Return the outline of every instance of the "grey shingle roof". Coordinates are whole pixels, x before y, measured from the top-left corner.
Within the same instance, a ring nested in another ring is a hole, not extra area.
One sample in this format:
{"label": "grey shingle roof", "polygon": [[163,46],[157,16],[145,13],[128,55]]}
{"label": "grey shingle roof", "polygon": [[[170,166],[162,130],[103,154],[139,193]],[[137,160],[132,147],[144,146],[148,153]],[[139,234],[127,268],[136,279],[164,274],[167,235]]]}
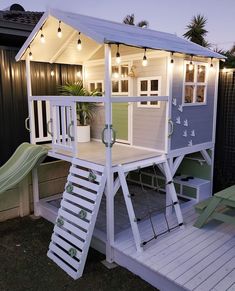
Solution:
{"label": "grey shingle roof", "polygon": [[43,14],[42,12],[21,11],[20,11],[0,11],[0,21],[2,21],[10,23],[20,24],[24,24],[32,26],[35,26]]}

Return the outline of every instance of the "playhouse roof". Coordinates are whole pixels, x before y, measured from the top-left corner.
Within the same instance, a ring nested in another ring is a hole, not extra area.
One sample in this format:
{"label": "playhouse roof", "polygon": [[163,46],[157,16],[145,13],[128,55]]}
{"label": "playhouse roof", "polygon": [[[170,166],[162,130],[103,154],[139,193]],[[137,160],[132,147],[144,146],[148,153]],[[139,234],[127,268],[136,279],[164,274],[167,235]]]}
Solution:
{"label": "playhouse roof", "polygon": [[[47,23],[48,19],[53,18],[58,26],[58,19],[64,24],[77,31],[99,44],[113,44],[117,43],[135,47],[144,48],[174,52],[198,56],[224,59],[224,56],[173,34],[162,32],[114,22],[78,14],[59,10],[52,9],[44,14],[34,29],[17,55],[15,60],[25,59],[24,55],[29,45],[32,45],[41,27]],[[37,51],[42,54],[41,49]],[[44,60],[49,62],[49,58]],[[64,44],[61,41],[61,46]]]}

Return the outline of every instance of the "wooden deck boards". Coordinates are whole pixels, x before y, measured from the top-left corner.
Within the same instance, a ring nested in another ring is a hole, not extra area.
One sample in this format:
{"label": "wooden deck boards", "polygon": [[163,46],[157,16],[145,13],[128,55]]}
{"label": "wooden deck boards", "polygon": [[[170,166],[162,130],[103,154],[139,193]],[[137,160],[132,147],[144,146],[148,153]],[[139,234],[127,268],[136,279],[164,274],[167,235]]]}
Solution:
{"label": "wooden deck boards", "polygon": [[[223,291],[235,288],[235,279],[234,275],[235,269],[235,229],[232,225],[228,225],[223,223],[211,222],[202,229],[194,228],[193,224],[197,216],[192,208],[184,207],[183,212],[186,225],[184,230],[178,229],[158,239],[142,253],[136,253],[135,246],[129,229],[117,235],[115,245],[115,249],[132,259],[136,264],[131,270],[137,269],[135,273],[138,273],[138,268],[145,266],[146,271],[150,272],[154,271],[156,275],[161,275],[167,280],[175,283],[177,287],[181,286],[182,290],[194,290],[201,291],[218,290]],[[145,235],[151,232],[146,221],[140,225],[141,235]],[[154,221],[158,223],[160,231],[164,224],[160,214]],[[160,288],[156,279],[155,287]],[[125,262],[120,264],[125,267]],[[151,282],[153,284],[154,278],[152,278]],[[144,274],[142,278],[146,279]]]}
{"label": "wooden deck boards", "polygon": [[[142,149],[126,145],[123,145],[117,142],[112,148],[112,156],[113,166],[117,165],[122,164],[122,165],[150,158],[151,158],[163,155],[161,154],[163,153],[152,150]],[[77,158],[91,162],[96,164],[105,165],[105,148],[104,143],[93,141],[86,143],[78,143],[78,151]],[[72,157],[72,154],[63,150],[57,150],[56,153],[71,157]],[[52,151],[48,154],[53,156]],[[49,143],[48,146],[52,146]]]}

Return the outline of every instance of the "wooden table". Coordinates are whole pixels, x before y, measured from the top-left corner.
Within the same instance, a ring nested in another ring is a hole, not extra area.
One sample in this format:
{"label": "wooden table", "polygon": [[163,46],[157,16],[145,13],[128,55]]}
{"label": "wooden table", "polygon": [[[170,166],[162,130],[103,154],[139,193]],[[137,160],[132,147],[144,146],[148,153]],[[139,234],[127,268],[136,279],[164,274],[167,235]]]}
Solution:
{"label": "wooden table", "polygon": [[[201,211],[201,213],[194,225],[195,227],[200,228],[204,225],[206,224],[209,219],[214,219],[235,225],[235,216],[224,213],[227,208],[227,207],[234,208],[235,211],[235,185],[232,186],[221,191],[215,194],[213,197],[201,202],[201,203],[197,204],[195,208],[200,213]],[[222,211],[218,211],[218,207],[222,205],[226,207]]]}

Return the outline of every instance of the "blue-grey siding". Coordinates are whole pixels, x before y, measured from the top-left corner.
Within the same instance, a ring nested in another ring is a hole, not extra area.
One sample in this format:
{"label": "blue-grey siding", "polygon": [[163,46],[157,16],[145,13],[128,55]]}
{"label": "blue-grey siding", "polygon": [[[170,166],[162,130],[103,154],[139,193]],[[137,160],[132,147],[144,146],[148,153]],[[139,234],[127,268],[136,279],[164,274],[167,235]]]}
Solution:
{"label": "blue-grey siding", "polygon": [[[171,150],[183,148],[188,146],[189,141],[192,140],[193,145],[204,143],[212,141],[213,123],[214,100],[215,84],[215,70],[210,70],[208,77],[207,94],[207,105],[189,106],[183,106],[183,112],[178,111],[178,106],[182,104],[183,86],[183,59],[178,58],[175,61],[173,77],[173,86],[172,90],[173,92],[172,97],[177,99],[177,106],[172,105],[172,119],[174,123],[174,132],[171,139]],[[176,120],[179,115],[181,119],[181,124],[176,124]],[[183,123],[187,118],[188,122],[188,127],[184,126]],[[187,137],[183,137],[184,130],[187,130],[188,135]],[[195,132],[195,137],[189,135],[193,129]]]}

